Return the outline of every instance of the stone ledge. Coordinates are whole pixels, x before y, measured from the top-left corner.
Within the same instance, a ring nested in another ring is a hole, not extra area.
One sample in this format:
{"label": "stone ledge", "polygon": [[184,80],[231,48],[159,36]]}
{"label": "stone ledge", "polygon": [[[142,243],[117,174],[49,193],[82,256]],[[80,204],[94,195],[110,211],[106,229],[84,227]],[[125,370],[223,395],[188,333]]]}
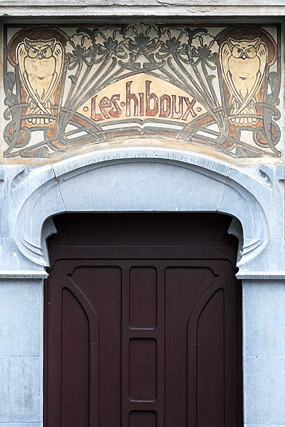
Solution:
{"label": "stone ledge", "polygon": [[257,271],[255,272],[250,272],[242,273],[244,272],[238,273],[236,275],[237,279],[242,280],[266,280],[271,281],[278,280],[285,280],[285,271],[275,272],[267,272]]}
{"label": "stone ledge", "polygon": [[98,2],[93,2],[92,6],[88,1],[75,2],[67,1],[57,2],[44,2],[34,1],[32,5],[27,5],[27,2],[19,1],[6,1],[0,2],[0,16],[5,17],[27,17],[31,16],[48,17],[58,16],[83,17],[114,17],[119,16],[132,17],[151,17],[158,16],[173,17],[177,16],[190,17],[195,15],[195,17],[220,16],[236,17],[241,16],[285,16],[285,6],[283,0],[265,2],[261,0],[249,3],[244,1],[236,5],[234,1],[226,4],[216,1],[210,4],[206,1],[197,3],[192,1],[181,1],[175,2],[168,0],[139,2],[127,1],[122,2],[116,1],[106,1],[103,5]]}
{"label": "stone ledge", "polygon": [[29,279],[45,279],[49,276],[47,272],[43,270],[35,271],[23,270],[15,271],[11,270],[11,271],[0,270],[0,280],[4,279],[7,280]]}
{"label": "stone ledge", "polygon": [[105,0],[103,5],[101,0],[49,0],[51,1],[43,0],[26,1],[20,0],[0,0],[0,5],[5,7],[12,6],[28,6],[32,7],[37,6],[59,7],[72,6],[90,6],[103,8],[103,6],[107,7],[122,6],[133,7],[144,6],[142,7],[157,6],[165,7],[166,6],[172,7],[182,6],[187,7],[191,6],[198,7],[209,7],[209,8],[218,6],[222,7],[231,6],[252,6],[256,7],[261,6],[280,6],[284,5],[284,0],[243,0],[239,1],[235,0],[228,0],[226,4],[220,0]]}

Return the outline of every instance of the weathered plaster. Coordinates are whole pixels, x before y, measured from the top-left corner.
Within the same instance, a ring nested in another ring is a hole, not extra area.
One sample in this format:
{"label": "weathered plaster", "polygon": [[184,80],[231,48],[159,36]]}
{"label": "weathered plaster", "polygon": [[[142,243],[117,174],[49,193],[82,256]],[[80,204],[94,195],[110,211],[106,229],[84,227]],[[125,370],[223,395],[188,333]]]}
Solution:
{"label": "weathered plaster", "polygon": [[5,0],[0,2],[0,15],[5,16],[68,16],[114,16],[174,16],[186,16],[190,15],[201,16],[251,16],[279,16],[284,15],[285,11],[283,0],[256,0],[237,2],[234,0],[229,0],[226,4],[220,1],[204,0],[155,0],[139,1],[127,0],[123,1],[117,0],[106,0],[103,5],[101,1],[77,0],[46,1],[36,0],[28,3],[21,0]]}

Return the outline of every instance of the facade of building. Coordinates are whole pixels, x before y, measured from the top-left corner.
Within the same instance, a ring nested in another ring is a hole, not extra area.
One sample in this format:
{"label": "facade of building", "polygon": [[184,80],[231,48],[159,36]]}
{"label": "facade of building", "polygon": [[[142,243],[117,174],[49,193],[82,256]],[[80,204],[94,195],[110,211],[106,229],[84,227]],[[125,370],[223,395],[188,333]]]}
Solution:
{"label": "facade of building", "polygon": [[[214,426],[285,427],[285,338],[284,121],[284,22],[285,8],[283,0],[235,2],[183,0],[113,1],[16,1],[0,1],[1,31],[0,220],[0,427],[48,427],[62,425],[71,427],[62,414],[53,420],[51,398],[46,389],[56,387],[52,366],[65,366],[64,351],[49,350],[57,327],[63,329],[64,311],[54,329],[50,325],[48,315],[53,299],[47,288],[64,277],[55,275],[54,267],[64,252],[51,252],[50,236],[64,235],[64,225],[56,220],[61,215],[94,214],[89,223],[116,213],[127,219],[134,214],[154,214],[182,218],[182,213],[211,218],[230,218],[226,232],[237,240],[235,272],[242,295],[241,311],[242,347],[241,354],[235,349],[233,366],[223,365],[221,377],[225,383],[223,402],[227,400],[228,383],[241,365],[243,383],[235,383],[242,401],[242,416],[235,415],[233,420],[210,415],[210,403],[201,404],[200,411],[208,414],[202,421],[186,407],[188,425]],[[144,378],[130,373],[130,393],[126,392],[129,406],[122,404],[120,421],[124,427],[173,427],[175,416],[167,425],[167,415],[160,415],[160,402],[159,351],[151,347],[158,339],[151,327],[133,327],[139,317],[130,314],[130,330],[146,330],[130,336],[129,373],[143,351],[147,356],[136,369],[149,372],[149,356],[154,358],[154,373],[146,387],[146,398],[138,397],[144,388]],[[82,427],[108,424],[90,409]],[[138,292],[134,297],[148,305],[152,294]],[[118,248],[115,235],[102,226],[112,243],[101,244]],[[59,245],[76,246],[74,236],[65,236]],[[133,313],[142,312],[140,319],[148,319],[139,302]],[[205,349],[210,361],[218,344]],[[229,357],[226,343],[217,359]],[[67,393],[62,392],[58,398],[63,409]],[[227,303],[223,300],[223,319],[227,319]],[[222,336],[227,336],[228,322],[224,320]],[[100,332],[95,341],[88,341],[88,347],[101,341]],[[95,243],[100,229],[90,232]],[[217,278],[219,274],[209,264],[207,268]],[[66,277],[72,277],[78,265],[66,273]],[[80,241],[78,224],[72,231]],[[112,427],[118,427],[118,421],[108,421]],[[90,257],[86,248],[84,266]],[[158,324],[158,302],[154,317]],[[87,307],[88,329],[92,330]],[[71,368],[64,378],[73,377]],[[93,258],[101,257],[100,247]],[[201,370],[207,372],[208,361]],[[104,413],[100,401],[98,412]],[[195,382],[190,378],[187,388]]]}

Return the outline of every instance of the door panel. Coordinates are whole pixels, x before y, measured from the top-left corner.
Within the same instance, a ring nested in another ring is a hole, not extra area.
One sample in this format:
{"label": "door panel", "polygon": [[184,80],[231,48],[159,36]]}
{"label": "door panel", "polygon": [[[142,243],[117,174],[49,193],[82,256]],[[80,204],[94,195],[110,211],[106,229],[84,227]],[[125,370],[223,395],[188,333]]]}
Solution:
{"label": "door panel", "polygon": [[155,268],[151,267],[134,267],[130,269],[130,278],[129,289],[130,299],[129,304],[130,328],[135,329],[154,329],[157,325],[157,272]]}
{"label": "door panel", "polygon": [[[153,216],[147,215],[112,216],[84,215],[57,219],[59,233],[50,239],[51,270],[46,288],[45,313],[46,356],[45,361],[45,427],[86,427],[242,427],[240,289],[234,274],[233,262],[236,249],[235,239],[225,233],[230,222],[227,217],[184,215]],[[134,234],[139,229],[137,242]],[[202,236],[198,241],[199,228]],[[188,233],[188,244],[184,231]],[[112,235],[115,229],[116,239]]]}
{"label": "door panel", "polygon": [[[192,407],[188,414],[190,425],[196,426],[195,422],[196,404],[196,389],[190,396],[188,390],[194,388],[198,379],[198,367],[197,352],[201,350],[197,342],[197,337],[201,332],[199,325],[204,304],[200,305],[199,303],[209,288],[214,287],[216,277],[209,268],[193,268],[182,266],[183,267],[167,268],[165,276],[166,297],[165,310],[166,325],[165,338],[166,365],[165,369],[166,383],[166,409],[166,427],[178,425],[187,426],[187,410],[190,404]],[[193,345],[196,351],[191,358],[186,357]],[[214,291],[208,292],[208,298]],[[198,312],[195,308],[199,308]]]}
{"label": "door panel", "polygon": [[[66,427],[73,424],[82,425],[88,425],[89,413],[88,402],[85,397],[89,389],[89,367],[90,363],[89,356],[89,332],[88,324],[89,320],[80,303],[80,302],[68,288],[62,288],[62,326],[61,330],[62,348],[61,352],[62,356],[62,388],[61,394],[62,404],[62,414],[64,414],[62,421],[62,425]],[[77,399],[74,399],[74,390],[77,390]],[[81,369],[77,369],[80,365]]]}

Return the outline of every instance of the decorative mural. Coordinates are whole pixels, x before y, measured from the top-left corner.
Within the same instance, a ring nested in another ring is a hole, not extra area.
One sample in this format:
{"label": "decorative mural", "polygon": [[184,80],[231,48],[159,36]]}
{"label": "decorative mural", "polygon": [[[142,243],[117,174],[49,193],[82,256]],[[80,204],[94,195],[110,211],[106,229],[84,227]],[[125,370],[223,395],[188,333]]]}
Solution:
{"label": "decorative mural", "polygon": [[238,26],[178,26],[172,27],[161,25],[131,24],[112,27],[60,27],[48,25],[24,27],[6,26],[6,50],[4,80],[6,110],[5,114],[6,126],[4,132],[4,158],[52,159],[74,154],[83,149],[89,151],[100,148],[104,143],[123,144],[130,138],[141,138],[146,145],[149,138],[158,137],[163,141],[179,142],[189,149],[194,146],[222,153],[234,158],[280,157],[279,95],[280,89],[280,38],[278,26],[263,27],[250,25]]}

